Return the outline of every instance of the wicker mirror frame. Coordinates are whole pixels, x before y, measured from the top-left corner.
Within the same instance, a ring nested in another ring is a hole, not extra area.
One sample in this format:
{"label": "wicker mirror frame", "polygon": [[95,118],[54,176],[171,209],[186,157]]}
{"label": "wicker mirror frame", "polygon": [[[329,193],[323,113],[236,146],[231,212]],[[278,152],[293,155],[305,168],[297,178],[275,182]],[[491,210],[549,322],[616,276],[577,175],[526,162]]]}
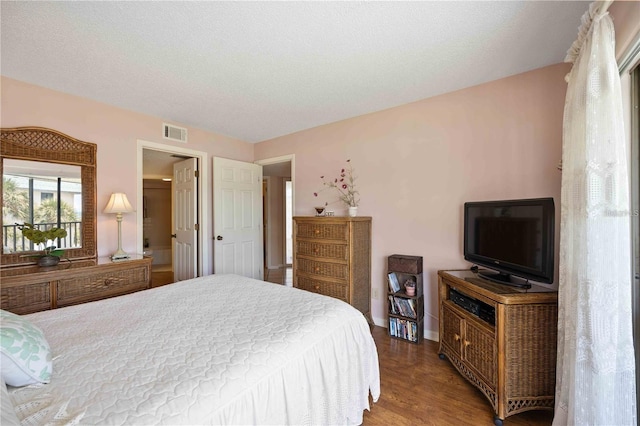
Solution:
{"label": "wicker mirror frame", "polygon": [[[82,196],[82,247],[65,249],[65,257],[71,259],[82,259],[95,258],[97,251],[97,238],[96,225],[97,221],[96,196],[96,166],[97,148],[96,144],[78,140],[57,131],[45,128],[35,127],[20,127],[16,128],[0,128],[0,174],[3,174],[3,158],[65,164],[81,166]],[[0,259],[2,268],[12,266],[36,263],[33,258],[23,256],[31,252],[7,253],[1,252]],[[2,192],[0,192],[0,201],[2,201]]]}

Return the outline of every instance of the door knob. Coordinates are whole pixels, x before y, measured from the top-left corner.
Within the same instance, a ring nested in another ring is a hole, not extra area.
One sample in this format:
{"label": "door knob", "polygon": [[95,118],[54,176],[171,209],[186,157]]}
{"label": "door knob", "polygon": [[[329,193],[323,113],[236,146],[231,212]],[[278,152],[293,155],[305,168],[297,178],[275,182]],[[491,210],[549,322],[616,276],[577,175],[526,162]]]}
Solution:
{"label": "door knob", "polygon": [[177,234],[171,234],[171,238],[177,238]]}
{"label": "door knob", "polygon": [[223,237],[219,235],[215,238],[219,241],[223,240]]}

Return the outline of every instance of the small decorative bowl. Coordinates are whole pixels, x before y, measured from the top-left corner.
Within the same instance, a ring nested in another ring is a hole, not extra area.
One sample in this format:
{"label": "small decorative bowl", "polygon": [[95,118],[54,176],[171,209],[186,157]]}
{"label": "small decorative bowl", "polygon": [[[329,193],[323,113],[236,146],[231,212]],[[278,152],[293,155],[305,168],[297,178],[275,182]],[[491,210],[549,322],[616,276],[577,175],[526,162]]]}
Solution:
{"label": "small decorative bowl", "polygon": [[323,216],[324,210],[325,212],[325,207],[314,207],[316,211],[316,216]]}

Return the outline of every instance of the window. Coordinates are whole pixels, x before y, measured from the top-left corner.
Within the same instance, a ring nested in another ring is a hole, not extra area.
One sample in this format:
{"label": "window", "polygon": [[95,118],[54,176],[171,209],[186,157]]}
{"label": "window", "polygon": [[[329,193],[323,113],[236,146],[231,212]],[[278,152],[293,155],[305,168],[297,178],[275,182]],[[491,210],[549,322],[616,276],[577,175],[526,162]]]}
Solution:
{"label": "window", "polygon": [[36,229],[49,229],[54,226],[67,230],[67,236],[53,244],[61,248],[80,248],[82,243],[82,188],[80,172],[80,166],[65,165],[12,159],[3,159],[3,186],[2,241],[3,253],[21,252],[41,249],[25,238],[17,226],[26,222],[32,223]]}

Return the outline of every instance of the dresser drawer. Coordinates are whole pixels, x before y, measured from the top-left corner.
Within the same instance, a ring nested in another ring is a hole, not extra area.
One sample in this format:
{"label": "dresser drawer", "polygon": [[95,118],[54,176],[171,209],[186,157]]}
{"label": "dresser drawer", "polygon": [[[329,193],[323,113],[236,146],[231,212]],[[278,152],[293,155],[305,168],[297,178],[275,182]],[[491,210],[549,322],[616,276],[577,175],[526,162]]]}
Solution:
{"label": "dresser drawer", "polygon": [[303,240],[300,240],[296,246],[298,255],[318,257],[343,261],[348,261],[348,250],[346,244],[336,244],[322,243]]}
{"label": "dresser drawer", "polygon": [[0,306],[4,310],[21,315],[51,309],[51,284],[48,280],[44,282],[38,282],[17,286],[13,286],[5,284],[2,286]]}
{"label": "dresser drawer", "polygon": [[62,306],[116,296],[148,288],[149,285],[148,268],[144,266],[134,267],[134,268],[111,271],[98,272],[91,274],[63,279],[57,282],[57,305]]}
{"label": "dresser drawer", "polygon": [[297,271],[318,276],[340,279],[341,280],[347,280],[348,276],[348,268],[346,264],[316,261],[303,258],[297,258]]}
{"label": "dresser drawer", "polygon": [[346,284],[331,282],[327,282],[320,280],[315,280],[311,278],[302,276],[297,278],[297,288],[321,294],[342,300],[348,303],[348,285]]}
{"label": "dresser drawer", "polygon": [[297,223],[297,238],[303,238],[346,241],[347,241],[348,231],[347,225],[344,223],[322,223],[315,221],[314,223],[302,222]]}

